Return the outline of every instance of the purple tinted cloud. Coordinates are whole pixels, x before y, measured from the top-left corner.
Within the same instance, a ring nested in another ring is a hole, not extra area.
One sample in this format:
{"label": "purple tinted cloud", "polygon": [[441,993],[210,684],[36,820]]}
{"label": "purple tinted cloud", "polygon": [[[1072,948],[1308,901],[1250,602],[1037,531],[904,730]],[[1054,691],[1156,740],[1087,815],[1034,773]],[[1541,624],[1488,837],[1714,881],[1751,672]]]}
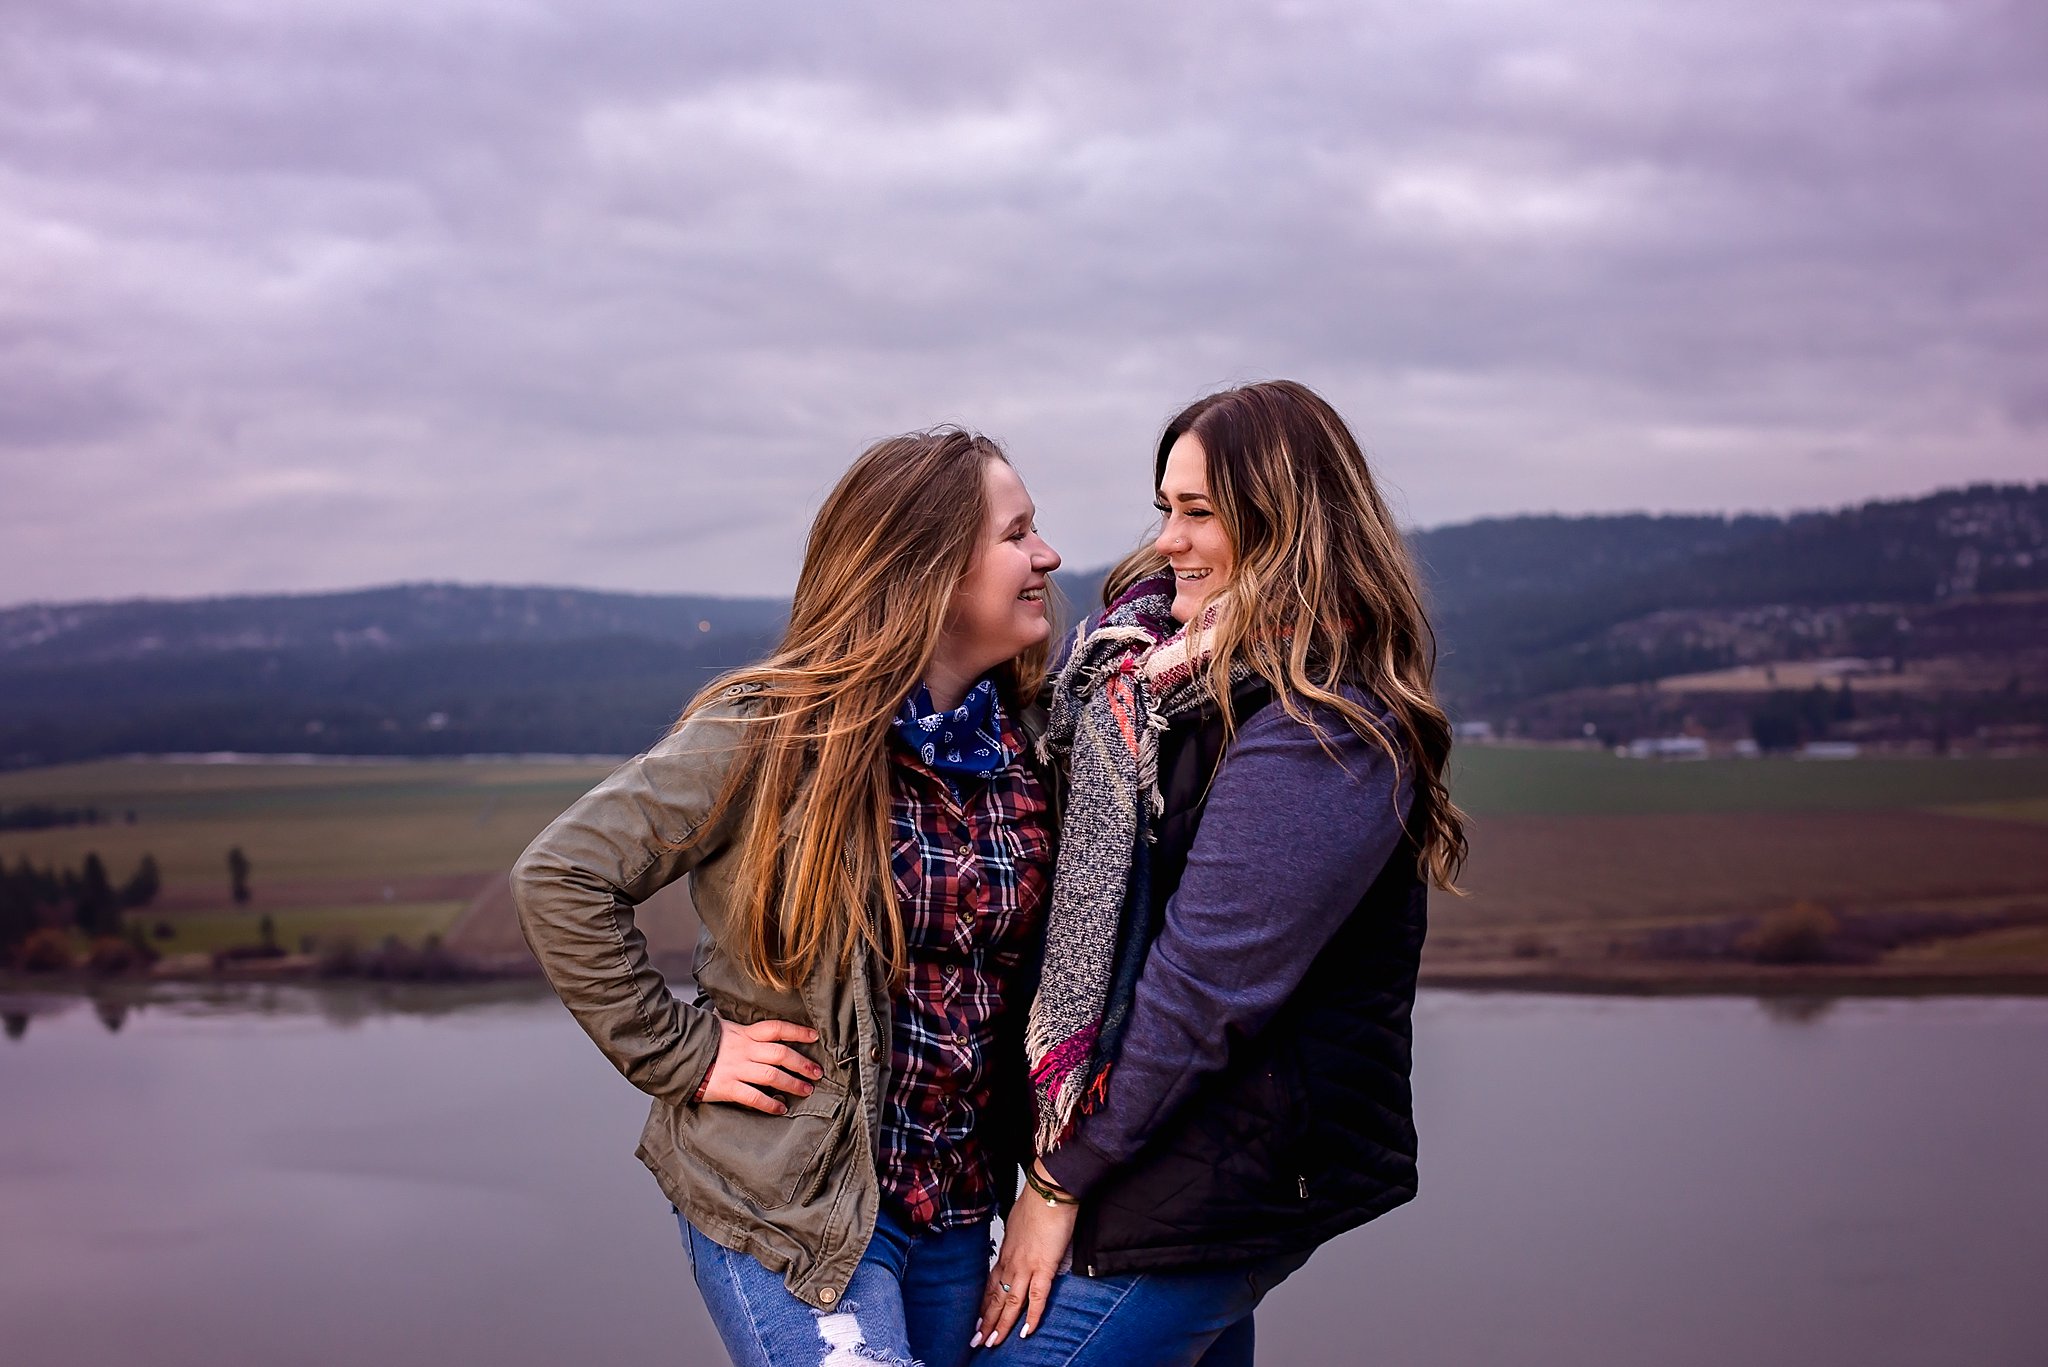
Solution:
{"label": "purple tinted cloud", "polygon": [[2048,132],[2048,25],[2031,5],[1736,0],[1722,6],[1452,4],[731,6],[519,0],[120,3],[32,0],[0,45],[0,533],[0,600],[334,586],[426,577],[739,592],[787,590],[805,521],[836,471],[872,436],[950,419],[1006,439],[1070,562],[1106,561],[1143,530],[1148,442],[1173,407],[1220,382],[1285,373],[1318,385],[1352,417],[1414,522],[1529,509],[1746,508],[1833,504],[1975,478],[2041,478],[2048,361],[2048,183],[2029,169]]}

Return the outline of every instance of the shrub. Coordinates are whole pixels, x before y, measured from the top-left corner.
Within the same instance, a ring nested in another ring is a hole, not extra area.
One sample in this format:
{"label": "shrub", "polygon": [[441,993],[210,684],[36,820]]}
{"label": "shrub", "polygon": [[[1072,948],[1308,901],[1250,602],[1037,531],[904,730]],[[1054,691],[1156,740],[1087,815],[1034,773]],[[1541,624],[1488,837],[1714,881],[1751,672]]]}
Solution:
{"label": "shrub", "polygon": [[363,957],[354,938],[345,935],[322,941],[318,951],[317,973],[324,977],[354,977],[362,971]]}
{"label": "shrub", "polygon": [[231,946],[214,952],[212,958],[216,968],[235,963],[269,960],[285,957],[285,951],[277,945],[258,943]]}
{"label": "shrub", "polygon": [[471,976],[468,966],[442,943],[438,936],[429,935],[416,948],[393,936],[387,936],[375,949],[363,950],[348,938],[339,938],[321,945],[317,970],[322,977],[409,981],[455,981]]}
{"label": "shrub", "polygon": [[129,939],[114,935],[102,935],[94,938],[87,949],[86,968],[96,974],[110,976],[129,972],[143,966],[145,962]]}
{"label": "shrub", "polygon": [[141,925],[131,925],[127,928],[126,937],[129,948],[136,958],[140,967],[146,968],[158,962],[163,957]]}
{"label": "shrub", "polygon": [[1766,914],[1753,929],[1738,939],[1736,949],[1758,962],[1776,964],[1819,963],[1829,959],[1833,941],[1839,930],[1839,922],[1826,908],[1815,902],[1802,900],[1789,907]]}
{"label": "shrub", "polygon": [[54,927],[43,927],[31,932],[22,942],[16,953],[16,960],[23,971],[33,973],[66,971],[73,967],[74,959],[70,936],[64,931]]}

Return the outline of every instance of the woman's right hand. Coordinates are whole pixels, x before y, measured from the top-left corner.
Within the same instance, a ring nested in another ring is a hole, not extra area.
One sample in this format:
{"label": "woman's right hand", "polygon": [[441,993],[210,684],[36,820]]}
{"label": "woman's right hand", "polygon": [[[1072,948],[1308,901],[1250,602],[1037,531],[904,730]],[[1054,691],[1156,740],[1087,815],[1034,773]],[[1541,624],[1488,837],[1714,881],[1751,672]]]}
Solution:
{"label": "woman's right hand", "polygon": [[[1057,1273],[1070,1248],[1079,1206],[1069,1199],[1052,1205],[1030,1189],[1019,1194],[1004,1222],[1004,1235],[999,1254],[989,1274],[971,1348],[997,1347],[1022,1315],[1020,1338],[1029,1338],[1045,1315]],[[1049,1182],[1050,1178],[1040,1166],[1038,1175]]]}
{"label": "woman's right hand", "polygon": [[744,1026],[720,1019],[721,1035],[717,1056],[697,1098],[701,1102],[735,1104],[776,1115],[785,1113],[788,1105],[764,1088],[798,1097],[811,1094],[813,1082],[822,1076],[822,1067],[782,1042],[813,1043],[819,1037],[814,1029],[787,1021],[767,1020]]}

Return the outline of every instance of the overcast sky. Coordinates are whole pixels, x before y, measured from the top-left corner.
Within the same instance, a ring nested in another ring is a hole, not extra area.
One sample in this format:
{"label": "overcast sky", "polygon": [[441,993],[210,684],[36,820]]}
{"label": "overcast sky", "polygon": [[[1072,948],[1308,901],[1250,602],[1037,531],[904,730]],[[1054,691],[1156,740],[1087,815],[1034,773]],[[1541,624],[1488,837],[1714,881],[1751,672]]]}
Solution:
{"label": "overcast sky", "polygon": [[1003,439],[1041,505],[1041,527],[1075,567],[1107,562],[1144,531],[1151,440],[1178,405],[1231,380],[1288,375],[1320,388],[1350,417],[1411,524],[1520,512],[1824,507],[1972,481],[2048,479],[2048,8],[2034,0],[1627,0],[1284,3],[542,0],[10,0],[0,42],[0,601],[343,587],[422,578],[742,593],[788,591],[806,522],[837,471],[875,436],[955,420]]}

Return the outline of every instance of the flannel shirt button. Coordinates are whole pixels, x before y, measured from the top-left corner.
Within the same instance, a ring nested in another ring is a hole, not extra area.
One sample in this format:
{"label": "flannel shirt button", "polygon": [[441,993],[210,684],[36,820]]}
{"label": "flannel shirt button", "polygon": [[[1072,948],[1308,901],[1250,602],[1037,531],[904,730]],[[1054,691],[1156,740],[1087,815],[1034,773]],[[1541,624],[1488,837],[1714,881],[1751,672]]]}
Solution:
{"label": "flannel shirt button", "polygon": [[958,848],[957,853],[958,857],[963,860],[967,860],[972,858],[973,851],[968,845],[963,845]]}

